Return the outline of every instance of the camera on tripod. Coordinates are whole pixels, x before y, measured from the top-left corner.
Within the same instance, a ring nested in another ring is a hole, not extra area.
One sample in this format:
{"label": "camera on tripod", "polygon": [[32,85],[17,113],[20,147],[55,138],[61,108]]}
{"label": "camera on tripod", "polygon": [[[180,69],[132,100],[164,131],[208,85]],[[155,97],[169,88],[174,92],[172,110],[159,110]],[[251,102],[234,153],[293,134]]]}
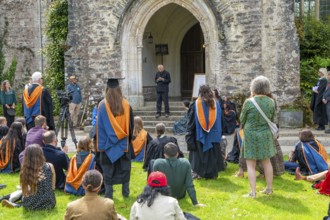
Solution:
{"label": "camera on tripod", "polygon": [[60,102],[60,106],[63,107],[61,106],[65,106],[69,104],[73,97],[72,96],[73,91],[68,92],[66,91],[58,90],[57,93],[58,98]]}

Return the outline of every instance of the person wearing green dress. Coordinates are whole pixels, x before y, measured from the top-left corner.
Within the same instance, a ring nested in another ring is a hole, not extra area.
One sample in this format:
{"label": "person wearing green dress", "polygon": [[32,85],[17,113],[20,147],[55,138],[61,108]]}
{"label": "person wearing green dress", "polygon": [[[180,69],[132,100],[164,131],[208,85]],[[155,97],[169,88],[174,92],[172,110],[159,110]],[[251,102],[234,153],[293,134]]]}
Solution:
{"label": "person wearing green dress", "polygon": [[263,76],[259,76],[252,80],[250,88],[251,97],[244,102],[240,118],[241,125],[244,130],[244,138],[241,153],[242,158],[246,159],[248,172],[248,177],[250,184],[251,192],[245,196],[255,198],[256,196],[256,161],[260,160],[264,169],[267,186],[267,188],[261,192],[267,194],[272,194],[273,169],[270,160],[276,153],[275,143],[271,131],[267,122],[250,99],[254,98],[257,103],[268,118],[273,122],[275,115],[275,103],[271,96],[271,92],[269,79]]}
{"label": "person wearing green dress", "polygon": [[9,80],[5,80],[2,82],[1,95],[1,102],[3,106],[3,112],[4,116],[7,120],[7,126],[10,127],[11,125],[15,120],[15,113],[14,108],[15,110],[15,104],[17,103],[15,91],[12,88],[10,84]]}

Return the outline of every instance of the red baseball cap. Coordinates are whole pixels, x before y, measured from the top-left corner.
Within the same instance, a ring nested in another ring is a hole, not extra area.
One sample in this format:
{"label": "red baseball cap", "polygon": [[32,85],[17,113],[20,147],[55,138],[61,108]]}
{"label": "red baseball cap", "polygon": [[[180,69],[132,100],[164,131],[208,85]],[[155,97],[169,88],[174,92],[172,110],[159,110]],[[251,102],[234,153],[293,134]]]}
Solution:
{"label": "red baseball cap", "polygon": [[153,172],[149,175],[148,179],[147,184],[152,187],[162,187],[167,186],[167,179],[165,174],[161,172],[157,171],[158,172]]}

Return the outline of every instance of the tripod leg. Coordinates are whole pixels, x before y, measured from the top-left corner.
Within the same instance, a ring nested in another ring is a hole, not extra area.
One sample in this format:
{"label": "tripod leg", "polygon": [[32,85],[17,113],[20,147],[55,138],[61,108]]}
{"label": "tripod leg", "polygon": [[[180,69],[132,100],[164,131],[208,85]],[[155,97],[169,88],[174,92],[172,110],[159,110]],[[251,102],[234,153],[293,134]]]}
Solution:
{"label": "tripod leg", "polygon": [[76,149],[77,147],[77,142],[73,126],[73,122],[72,120],[69,112],[67,112],[67,116],[66,118],[68,122],[68,126],[69,128],[72,140],[74,142]]}
{"label": "tripod leg", "polygon": [[62,109],[61,107],[59,120],[56,126],[55,133],[57,137],[58,133],[62,126],[64,119],[65,114],[63,113],[65,113],[65,109]]}

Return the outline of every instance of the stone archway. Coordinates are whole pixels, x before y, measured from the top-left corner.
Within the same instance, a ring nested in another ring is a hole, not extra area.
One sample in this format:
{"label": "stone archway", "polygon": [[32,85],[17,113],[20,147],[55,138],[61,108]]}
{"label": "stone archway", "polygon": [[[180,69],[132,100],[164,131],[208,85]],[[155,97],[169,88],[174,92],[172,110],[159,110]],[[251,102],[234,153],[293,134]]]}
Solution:
{"label": "stone archway", "polygon": [[219,31],[217,24],[217,19],[209,5],[207,5],[204,1],[176,0],[161,0],[147,1],[137,0],[130,8],[125,16],[121,25],[121,36],[120,40],[121,44],[122,59],[121,64],[122,74],[126,79],[123,84],[123,90],[133,107],[144,106],[144,100],[142,86],[142,58],[143,36],[146,26],[151,17],[161,8],[172,3],[176,4],[188,10],[199,22],[203,32],[206,47],[205,50],[205,64],[206,80],[209,81],[211,77],[219,75],[220,71],[221,58],[220,54]]}

